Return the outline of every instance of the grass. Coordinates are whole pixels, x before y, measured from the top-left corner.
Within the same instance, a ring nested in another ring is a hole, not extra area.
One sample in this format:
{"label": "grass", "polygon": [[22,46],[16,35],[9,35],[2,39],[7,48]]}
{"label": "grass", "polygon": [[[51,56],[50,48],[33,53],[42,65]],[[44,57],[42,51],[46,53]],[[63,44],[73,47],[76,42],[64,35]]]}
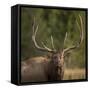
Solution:
{"label": "grass", "polygon": [[66,69],[64,75],[64,80],[68,80],[79,79],[85,79],[85,69],[81,69],[77,68],[75,69]]}

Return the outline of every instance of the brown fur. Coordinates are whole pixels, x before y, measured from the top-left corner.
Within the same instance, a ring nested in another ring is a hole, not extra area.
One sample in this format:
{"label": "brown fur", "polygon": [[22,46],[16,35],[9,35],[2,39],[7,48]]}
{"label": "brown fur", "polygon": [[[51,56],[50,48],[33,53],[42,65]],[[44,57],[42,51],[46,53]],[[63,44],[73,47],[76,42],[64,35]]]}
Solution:
{"label": "brown fur", "polygon": [[48,81],[52,81],[61,80],[63,77],[63,71],[65,71],[61,69],[63,69],[63,65],[60,60],[61,60],[60,57],[60,56],[57,52],[56,54],[52,54],[52,56],[48,58],[46,57],[36,57],[28,59],[29,60],[22,61],[21,68],[21,81],[24,82],[35,82]]}

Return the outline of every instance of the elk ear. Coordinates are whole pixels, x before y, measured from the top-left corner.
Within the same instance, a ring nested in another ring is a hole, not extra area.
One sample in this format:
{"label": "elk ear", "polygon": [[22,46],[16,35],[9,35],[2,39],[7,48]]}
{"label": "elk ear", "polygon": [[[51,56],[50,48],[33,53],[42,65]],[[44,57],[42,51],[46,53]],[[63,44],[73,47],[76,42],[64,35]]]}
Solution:
{"label": "elk ear", "polygon": [[64,54],[64,58],[65,57],[67,56],[68,58],[71,54],[71,52],[68,52]]}
{"label": "elk ear", "polygon": [[52,57],[52,53],[48,53],[47,56],[47,58],[51,58]]}

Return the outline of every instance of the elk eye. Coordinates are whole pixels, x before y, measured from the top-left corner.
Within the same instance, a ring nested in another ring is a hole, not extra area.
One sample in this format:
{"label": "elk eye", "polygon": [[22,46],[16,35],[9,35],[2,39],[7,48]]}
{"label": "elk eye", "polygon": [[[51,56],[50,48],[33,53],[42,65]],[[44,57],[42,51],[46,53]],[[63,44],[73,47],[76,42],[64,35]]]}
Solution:
{"label": "elk eye", "polygon": [[54,57],[54,59],[57,59],[57,57]]}

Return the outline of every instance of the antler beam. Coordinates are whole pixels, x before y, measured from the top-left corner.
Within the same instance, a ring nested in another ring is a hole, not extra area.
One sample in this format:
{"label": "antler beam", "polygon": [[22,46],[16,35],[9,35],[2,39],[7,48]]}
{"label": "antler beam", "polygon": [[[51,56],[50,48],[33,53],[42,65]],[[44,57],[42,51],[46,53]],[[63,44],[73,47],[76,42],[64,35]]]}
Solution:
{"label": "antler beam", "polygon": [[37,44],[36,39],[36,34],[38,30],[38,25],[37,25],[35,30],[35,17],[34,19],[33,30],[32,41],[33,41],[35,46],[38,50],[50,52],[56,52],[56,51],[51,49],[46,46],[45,45],[42,41],[43,47],[41,47]]}
{"label": "antler beam", "polygon": [[[67,48],[63,50],[64,53],[76,48],[78,48],[81,44],[83,40],[83,21],[81,16],[79,14],[80,25],[80,27],[78,22],[77,21],[77,25],[79,29],[80,31],[81,29],[80,34],[80,39],[77,45],[75,45],[71,47]],[[64,43],[65,43],[65,42],[64,41]]]}

